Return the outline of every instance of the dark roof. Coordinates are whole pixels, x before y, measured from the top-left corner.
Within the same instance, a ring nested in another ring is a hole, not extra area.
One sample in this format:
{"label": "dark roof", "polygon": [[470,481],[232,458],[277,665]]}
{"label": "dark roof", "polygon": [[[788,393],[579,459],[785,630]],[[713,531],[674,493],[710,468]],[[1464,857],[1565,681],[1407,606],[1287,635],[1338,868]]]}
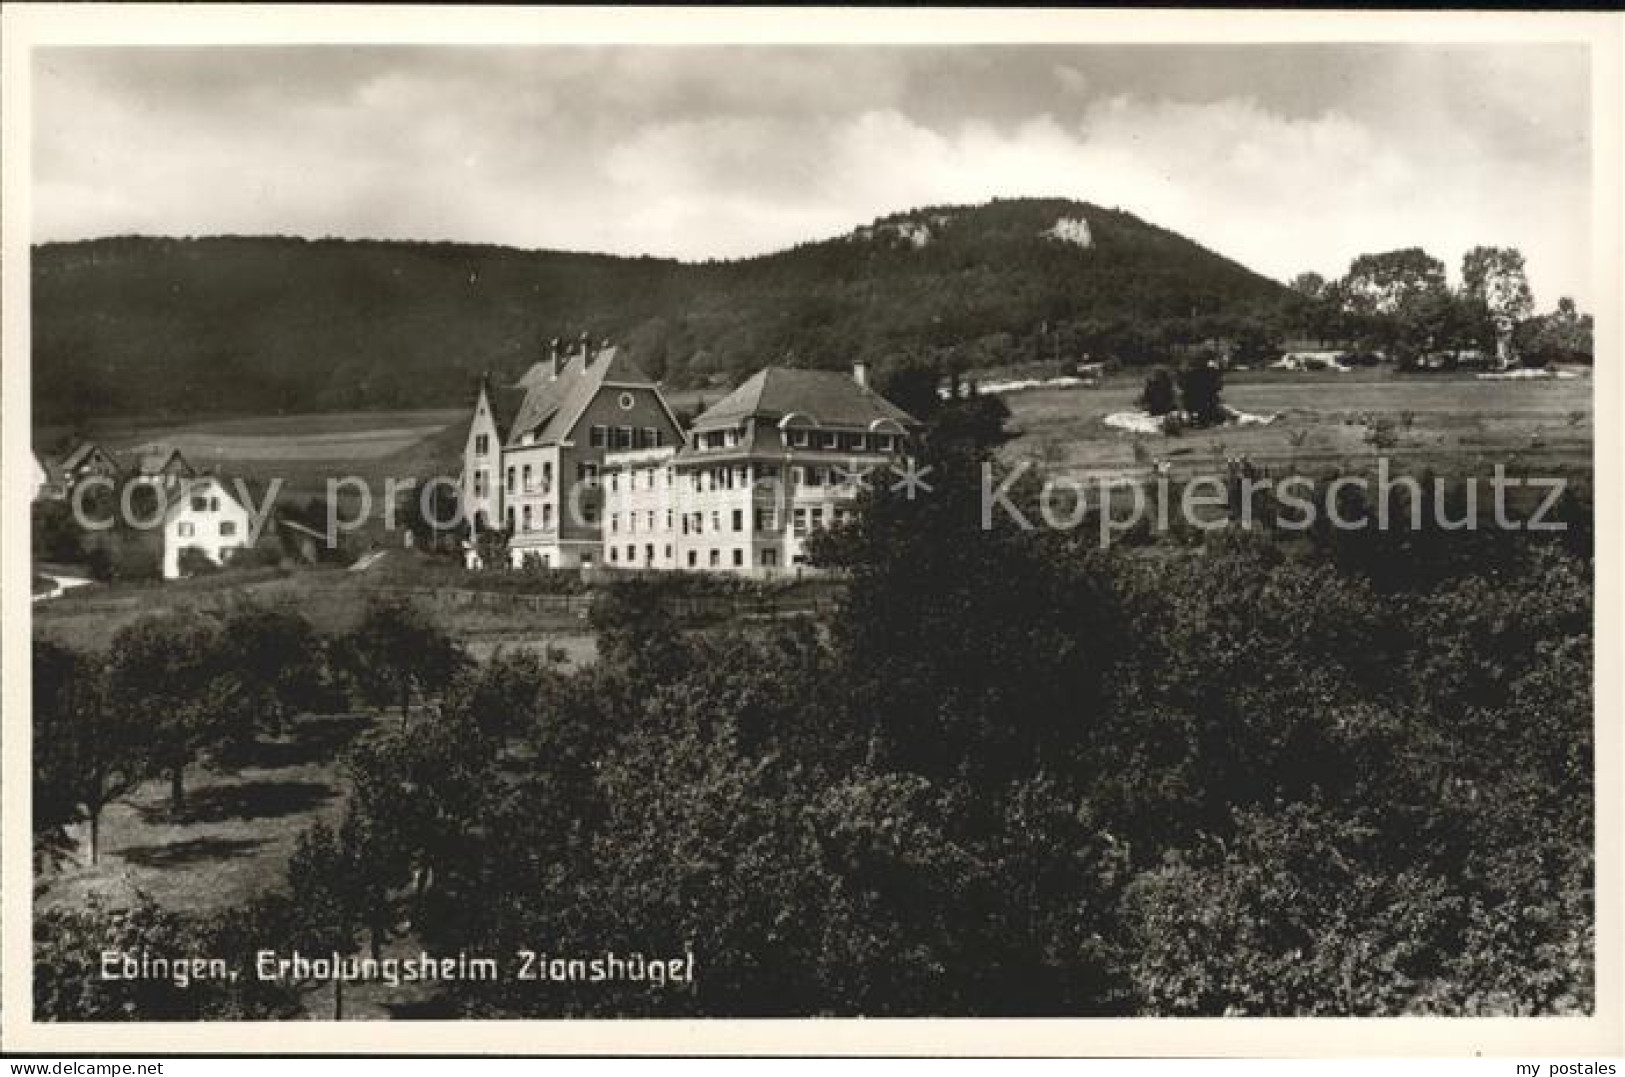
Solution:
{"label": "dark roof", "polygon": [[486,386],[486,392],[499,439],[505,439],[512,423],[519,413],[527,395],[525,389],[516,387],[498,387]]}
{"label": "dark roof", "polygon": [[920,425],[917,420],[866,386],[862,386],[845,373],[769,366],[756,374],[695,420],[695,431],[731,425],[751,416],[776,422],[788,415],[802,416],[810,425],[867,428],[879,420],[890,420],[909,428]]}
{"label": "dark roof", "polygon": [[608,383],[656,388],[655,383],[629,358],[613,346],[598,351],[586,365],[581,356],[575,356],[562,366],[558,377],[533,386],[529,389],[510,427],[504,432],[505,444],[514,446],[526,432],[534,431],[538,445],[563,441],[601,387]]}
{"label": "dark roof", "polygon": [[165,445],[148,445],[124,453],[119,461],[120,465],[126,470],[133,470],[136,474],[147,475],[160,473],[173,459],[178,457],[182,466],[189,470],[194,470],[177,448]]}
{"label": "dark roof", "polygon": [[61,466],[64,471],[74,471],[84,463],[88,457],[100,451],[104,456],[108,456],[96,442],[86,441],[81,443],[68,454],[61,462]]}

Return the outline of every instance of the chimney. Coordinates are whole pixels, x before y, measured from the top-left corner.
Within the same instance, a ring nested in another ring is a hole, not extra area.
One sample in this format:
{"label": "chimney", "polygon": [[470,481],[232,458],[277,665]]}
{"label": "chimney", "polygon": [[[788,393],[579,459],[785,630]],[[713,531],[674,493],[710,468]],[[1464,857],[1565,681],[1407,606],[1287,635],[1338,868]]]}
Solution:
{"label": "chimney", "polygon": [[590,335],[584,331],[579,338],[580,350],[583,370],[590,366],[592,358]]}
{"label": "chimney", "polygon": [[556,380],[559,374],[559,338],[555,337],[549,341],[548,356],[548,367],[550,375],[550,380]]}
{"label": "chimney", "polygon": [[866,361],[861,359],[853,361],[852,370],[852,376],[854,381],[860,386],[867,388],[869,383],[868,378],[868,370]]}

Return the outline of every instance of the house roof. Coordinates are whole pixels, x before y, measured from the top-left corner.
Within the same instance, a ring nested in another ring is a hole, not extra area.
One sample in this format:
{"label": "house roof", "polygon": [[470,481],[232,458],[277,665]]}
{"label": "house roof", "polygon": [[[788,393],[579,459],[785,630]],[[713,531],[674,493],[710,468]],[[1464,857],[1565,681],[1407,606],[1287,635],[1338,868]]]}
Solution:
{"label": "house roof", "polygon": [[498,387],[486,386],[486,393],[499,439],[506,439],[509,429],[520,411],[527,394],[525,389],[518,387]]}
{"label": "house roof", "polygon": [[194,470],[177,448],[165,445],[154,445],[141,447],[124,454],[120,462],[123,466],[140,474],[155,474],[161,472],[174,459],[179,458],[181,465],[188,470]]}
{"label": "house roof", "polygon": [[73,471],[85,463],[88,458],[99,452],[106,455],[97,443],[90,441],[85,441],[76,446],[61,462],[62,469],[66,471]]}
{"label": "house roof", "polygon": [[505,435],[505,445],[516,445],[527,432],[534,432],[537,444],[557,443],[567,438],[582,413],[606,383],[655,387],[655,383],[628,357],[614,346],[600,349],[586,364],[581,356],[573,356],[560,369],[558,377],[532,386],[526,391],[523,403]]}
{"label": "house roof", "polygon": [[805,419],[808,425],[868,428],[877,421],[889,420],[907,427],[918,427],[918,421],[877,393],[840,372],[779,367],[767,367],[757,373],[699,417],[693,427],[697,431],[735,424],[750,416],[776,422],[791,414]]}

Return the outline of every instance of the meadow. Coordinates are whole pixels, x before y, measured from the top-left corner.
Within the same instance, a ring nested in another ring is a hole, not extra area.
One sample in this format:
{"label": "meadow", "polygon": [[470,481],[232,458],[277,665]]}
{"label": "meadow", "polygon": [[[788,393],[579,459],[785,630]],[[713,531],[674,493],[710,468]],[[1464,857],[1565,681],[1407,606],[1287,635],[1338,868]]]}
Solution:
{"label": "meadow", "polygon": [[1498,461],[1523,469],[1556,469],[1557,473],[1590,471],[1592,448],[1592,383],[1589,376],[1547,381],[1493,381],[1462,374],[1399,374],[1381,368],[1344,373],[1236,372],[1227,376],[1223,399],[1229,406],[1251,414],[1276,416],[1269,424],[1189,430],[1178,436],[1137,435],[1105,425],[1108,414],[1134,409],[1142,378],[1132,373],[1114,375],[1097,388],[1037,389],[1005,394],[1017,436],[1003,449],[1007,461],[1026,459],[1080,476],[1145,474],[1151,461],[1165,460],[1176,476],[1215,471],[1227,457],[1245,455],[1259,468],[1314,473],[1333,468],[1344,471],[1368,466],[1380,452],[1393,459],[1395,470],[1487,475]]}

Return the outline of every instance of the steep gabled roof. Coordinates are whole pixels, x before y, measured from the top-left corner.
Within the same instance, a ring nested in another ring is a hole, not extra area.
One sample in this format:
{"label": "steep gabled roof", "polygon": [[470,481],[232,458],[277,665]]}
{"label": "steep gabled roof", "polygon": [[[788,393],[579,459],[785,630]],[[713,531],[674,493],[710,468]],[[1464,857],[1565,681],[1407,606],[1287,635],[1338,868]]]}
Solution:
{"label": "steep gabled roof", "polygon": [[534,431],[536,444],[556,443],[567,438],[582,413],[606,383],[655,388],[655,383],[628,357],[614,347],[607,347],[595,354],[590,363],[584,365],[580,356],[573,357],[561,369],[558,378],[530,388],[516,418],[505,435],[505,445],[516,445],[526,432]]}
{"label": "steep gabled roof", "polygon": [[526,398],[526,390],[518,387],[506,387],[486,386],[486,394],[499,440],[505,440],[514,420],[518,415]]}
{"label": "steep gabled roof", "polygon": [[117,465],[116,460],[96,443],[91,441],[80,442],[61,463],[62,470],[70,472],[75,471],[92,455],[99,452]]}
{"label": "steep gabled roof", "polygon": [[195,471],[176,447],[165,445],[148,445],[126,452],[118,462],[124,470],[133,471],[139,475],[151,475],[160,473],[174,459],[179,458],[181,465],[189,471]]}
{"label": "steep gabled roof", "polygon": [[814,426],[868,427],[876,421],[889,420],[907,427],[919,426],[918,421],[877,393],[841,372],[769,367],[758,372],[698,418],[693,427],[697,431],[735,424],[750,416],[775,422],[791,414],[803,417]]}

